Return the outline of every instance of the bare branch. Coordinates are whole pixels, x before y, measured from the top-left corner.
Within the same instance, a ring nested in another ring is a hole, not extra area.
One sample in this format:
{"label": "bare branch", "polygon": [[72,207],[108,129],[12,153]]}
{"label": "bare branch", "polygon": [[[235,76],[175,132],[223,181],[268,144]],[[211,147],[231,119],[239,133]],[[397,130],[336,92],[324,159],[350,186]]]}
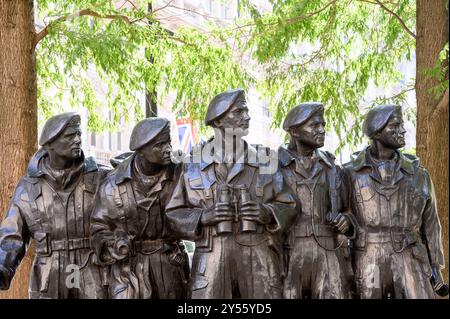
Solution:
{"label": "bare branch", "polygon": [[132,4],[130,5],[134,7],[134,9],[138,10],[138,7],[133,3],[134,2],[130,0],[126,0],[125,3],[127,3]]}
{"label": "bare branch", "polygon": [[213,16],[203,13],[197,11],[192,9],[179,7],[171,4],[174,0],[171,0],[171,1],[162,7],[155,10],[153,11],[156,12],[167,8],[171,8],[198,15],[206,19],[211,19],[220,21],[233,20],[230,18],[222,18]]}
{"label": "bare branch", "polygon": [[359,0],[359,1],[368,3],[378,5],[384,10],[394,17],[395,18],[396,18],[404,30],[414,38],[416,38],[416,34],[410,30],[400,16],[385,6],[381,1],[377,0],[372,1],[368,0]]}
{"label": "bare branch", "polygon": [[381,98],[380,101],[386,101],[394,99],[401,96],[410,91],[416,90],[414,86],[411,86],[407,88],[392,96],[388,97]]}
{"label": "bare branch", "polygon": [[174,0],[170,0],[168,3],[163,6],[158,8],[154,10],[153,9],[153,13],[155,13],[159,11],[163,10],[170,6],[171,4]]}

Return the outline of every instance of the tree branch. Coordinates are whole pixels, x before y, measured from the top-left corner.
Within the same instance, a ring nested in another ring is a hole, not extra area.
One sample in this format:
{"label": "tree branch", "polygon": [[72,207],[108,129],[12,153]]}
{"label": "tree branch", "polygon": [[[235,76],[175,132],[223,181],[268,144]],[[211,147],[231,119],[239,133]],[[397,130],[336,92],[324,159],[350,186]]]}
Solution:
{"label": "tree branch", "polygon": [[327,9],[330,6],[334,4],[337,0],[333,0],[328,3],[323,7],[316,11],[308,13],[304,15],[295,17],[287,20],[288,24],[292,24],[301,20],[311,17],[320,13]]}
{"label": "tree branch", "polygon": [[[332,5],[338,1],[336,0],[332,0],[323,7],[319,9],[316,11],[307,13],[303,15],[290,18],[286,20],[288,26],[289,25],[305,19],[309,18],[322,12],[327,9],[330,5]],[[247,23],[249,24],[239,25],[236,27],[229,30],[230,31],[234,31],[248,27],[254,26],[257,24],[255,23]],[[263,24],[265,26],[270,26],[278,24],[278,20],[277,22],[271,22]]]}
{"label": "tree branch", "polygon": [[414,86],[410,86],[412,87],[407,88],[392,96],[388,98],[386,98],[386,100],[393,99],[394,99],[410,91],[416,90]]}
{"label": "tree branch", "polygon": [[170,4],[175,0],[171,0],[163,6],[160,7],[155,9],[154,11],[153,9],[153,13],[155,13],[159,11],[163,10],[172,5]]}
{"label": "tree branch", "polygon": [[416,34],[410,30],[400,16],[385,6],[381,1],[377,0],[372,1],[368,0],[359,0],[359,1],[373,4],[378,5],[384,10],[394,17],[395,18],[396,18],[404,30],[414,38],[416,38]]}
{"label": "tree branch", "polygon": [[56,19],[51,22],[46,26],[42,30],[36,34],[34,43],[34,47],[46,36],[47,36],[50,30],[58,24],[64,22],[68,21],[77,17],[86,16],[91,16],[104,19],[123,19],[126,23],[131,24],[143,19],[141,19],[134,21],[130,21],[129,17],[124,15],[114,14],[106,15],[102,15],[90,9],[83,9],[76,12]]}
{"label": "tree branch", "polygon": [[411,86],[404,89],[398,93],[389,97],[384,97],[378,98],[378,97],[373,100],[369,101],[372,103],[383,103],[387,101],[395,99],[408,92],[416,89],[415,86]]}
{"label": "tree branch", "polygon": [[153,11],[155,12],[163,10],[167,8],[170,8],[175,9],[194,14],[198,15],[206,19],[211,19],[221,21],[232,20],[231,18],[225,19],[227,18],[222,18],[213,16],[203,13],[197,11],[192,9],[187,8],[179,7],[175,5],[171,4],[174,0],[171,0],[165,5]]}
{"label": "tree branch", "polygon": [[449,89],[447,88],[438,104],[437,104],[435,109],[432,114],[432,118],[434,119],[447,109],[449,108]]}

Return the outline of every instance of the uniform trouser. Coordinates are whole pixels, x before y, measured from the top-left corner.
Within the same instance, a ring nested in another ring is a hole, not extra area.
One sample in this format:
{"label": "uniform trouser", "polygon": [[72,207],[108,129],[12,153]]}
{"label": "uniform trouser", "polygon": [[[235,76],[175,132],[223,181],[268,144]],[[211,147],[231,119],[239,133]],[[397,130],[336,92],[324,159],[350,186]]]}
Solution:
{"label": "uniform trouser", "polygon": [[[186,299],[188,296],[188,280],[189,275],[186,271],[187,264],[176,264],[170,260],[170,253],[159,250],[150,254],[138,253],[129,260],[117,263],[111,266],[110,298],[115,299]],[[185,262],[188,263],[187,253],[184,257]]]}
{"label": "uniform trouser", "polygon": [[192,299],[221,299],[242,298],[247,299],[282,298],[282,278],[281,253],[268,234],[262,234],[236,234],[216,236],[212,237],[212,251],[205,251],[198,248],[193,256],[192,281]]}
{"label": "uniform trouser", "polygon": [[88,249],[69,250],[69,255],[64,251],[55,251],[49,256],[36,255],[34,260],[30,279],[29,296],[30,299],[102,299],[106,298],[107,292],[102,280],[104,268],[96,265],[93,260],[93,252]]}
{"label": "uniform trouser", "polygon": [[[288,265],[287,275],[284,284],[284,297],[288,299],[336,299],[351,298],[353,294],[352,288],[353,273],[348,245],[345,243],[342,247],[335,251],[329,251],[319,246],[313,236],[307,237],[297,237],[291,240],[291,246],[289,250]],[[336,240],[332,237],[318,237],[322,246],[329,248],[333,248],[337,245]]]}
{"label": "uniform trouser", "polygon": [[423,299],[434,298],[434,292],[430,283],[431,270],[426,249],[421,243],[408,247],[403,251],[398,253],[394,252],[390,242],[383,243],[366,243],[366,248],[355,250],[355,264],[357,288],[359,297],[363,299],[382,299],[386,298],[405,299]]}

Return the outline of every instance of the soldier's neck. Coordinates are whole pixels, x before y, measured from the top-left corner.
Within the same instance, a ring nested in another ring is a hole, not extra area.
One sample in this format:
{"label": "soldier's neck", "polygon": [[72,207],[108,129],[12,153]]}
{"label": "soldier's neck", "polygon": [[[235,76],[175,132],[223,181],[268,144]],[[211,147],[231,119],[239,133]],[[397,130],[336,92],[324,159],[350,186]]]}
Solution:
{"label": "soldier's neck", "polygon": [[50,167],[51,168],[57,170],[62,170],[67,169],[73,166],[74,162],[74,160],[73,159],[69,160],[63,157],[59,156],[55,153],[51,151],[48,151],[48,162],[47,162]]}
{"label": "soldier's neck", "polygon": [[312,157],[316,149],[316,148],[310,146],[303,143],[299,141],[295,141],[296,149],[296,153],[301,156],[304,157]]}
{"label": "soldier's neck", "polygon": [[376,140],[372,140],[372,143],[369,149],[369,151],[372,157],[378,160],[390,160],[394,158],[396,151],[395,149],[390,148],[386,147],[378,141]]}
{"label": "soldier's neck", "polygon": [[140,155],[138,154],[136,157],[135,164],[138,168],[139,171],[143,174],[147,176],[151,176],[156,175],[163,169],[163,165],[158,165],[154,163],[151,163],[144,158]]}

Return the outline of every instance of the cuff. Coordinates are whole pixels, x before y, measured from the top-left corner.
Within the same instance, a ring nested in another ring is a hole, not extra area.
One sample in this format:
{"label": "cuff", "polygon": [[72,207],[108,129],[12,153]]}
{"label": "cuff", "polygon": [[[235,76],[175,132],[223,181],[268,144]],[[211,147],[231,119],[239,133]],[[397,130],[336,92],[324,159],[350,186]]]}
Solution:
{"label": "cuff", "polygon": [[2,265],[0,265],[0,290],[7,290],[10,288],[11,280],[13,275],[10,270]]}

